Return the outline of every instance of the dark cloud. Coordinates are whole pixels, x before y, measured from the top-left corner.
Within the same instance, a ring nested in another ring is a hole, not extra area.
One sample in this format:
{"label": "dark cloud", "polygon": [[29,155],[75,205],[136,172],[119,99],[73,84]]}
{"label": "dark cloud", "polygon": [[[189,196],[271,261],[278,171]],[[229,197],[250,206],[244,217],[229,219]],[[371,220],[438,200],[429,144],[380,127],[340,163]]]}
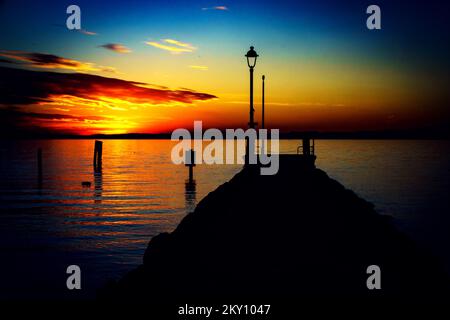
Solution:
{"label": "dark cloud", "polygon": [[2,63],[15,64],[16,62],[9,60],[0,58],[0,63]]}
{"label": "dark cloud", "polygon": [[0,56],[6,58],[15,60],[31,66],[39,68],[54,69],[61,69],[72,70],[82,72],[92,71],[115,72],[114,68],[96,65],[93,63],[80,61],[72,59],[62,57],[51,54],[31,52],[20,51],[4,50],[0,50]]}
{"label": "dark cloud", "polygon": [[10,68],[0,67],[0,104],[7,105],[24,105],[48,101],[52,96],[65,95],[96,101],[101,100],[101,97],[114,98],[133,103],[137,105],[142,103],[159,104],[163,104],[173,102],[177,102],[190,104],[196,101],[208,100],[216,98],[214,95],[187,90],[175,90],[147,87],[147,84],[143,83],[80,73],[69,73],[41,72]]}
{"label": "dark cloud", "polygon": [[115,43],[110,43],[102,45],[100,47],[113,51],[119,53],[127,53],[131,52],[131,50],[123,45]]}
{"label": "dark cloud", "polygon": [[70,67],[75,67],[79,65],[80,63],[76,61],[64,59],[64,58],[54,55],[50,54],[36,53],[29,53],[27,55],[29,59],[33,64],[42,66],[45,65],[64,65]]}

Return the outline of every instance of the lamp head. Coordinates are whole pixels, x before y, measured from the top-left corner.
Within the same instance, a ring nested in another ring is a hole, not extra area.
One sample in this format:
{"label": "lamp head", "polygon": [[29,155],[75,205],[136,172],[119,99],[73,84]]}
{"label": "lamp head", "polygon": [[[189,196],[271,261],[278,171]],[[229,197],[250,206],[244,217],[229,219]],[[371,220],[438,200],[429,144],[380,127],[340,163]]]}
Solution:
{"label": "lamp head", "polygon": [[247,61],[249,68],[254,68],[256,64],[257,57],[259,56],[254,49],[253,45],[252,47],[251,45],[250,49],[245,56],[246,56],[247,60]]}

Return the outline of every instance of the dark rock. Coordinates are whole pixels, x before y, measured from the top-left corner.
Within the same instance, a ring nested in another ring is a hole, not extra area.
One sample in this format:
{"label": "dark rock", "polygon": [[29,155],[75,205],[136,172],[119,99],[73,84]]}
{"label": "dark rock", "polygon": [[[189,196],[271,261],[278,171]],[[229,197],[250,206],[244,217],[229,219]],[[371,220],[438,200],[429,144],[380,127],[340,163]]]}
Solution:
{"label": "dark rock", "polygon": [[[208,298],[231,297],[275,298],[286,297],[371,297],[375,296],[404,298],[437,297],[448,296],[448,277],[434,258],[419,250],[412,241],[393,227],[391,220],[376,213],[372,204],[360,198],[318,169],[304,169],[294,166],[282,166],[280,172],[273,176],[261,176],[255,168],[245,168],[228,182],[213,191],[199,203],[195,211],[185,217],[174,232],[153,237],[144,256],[144,264],[123,278],[115,287],[104,294],[103,298],[158,298],[162,301],[176,297],[200,297]],[[374,264],[380,266],[382,290],[368,290],[366,286],[366,268]]]}

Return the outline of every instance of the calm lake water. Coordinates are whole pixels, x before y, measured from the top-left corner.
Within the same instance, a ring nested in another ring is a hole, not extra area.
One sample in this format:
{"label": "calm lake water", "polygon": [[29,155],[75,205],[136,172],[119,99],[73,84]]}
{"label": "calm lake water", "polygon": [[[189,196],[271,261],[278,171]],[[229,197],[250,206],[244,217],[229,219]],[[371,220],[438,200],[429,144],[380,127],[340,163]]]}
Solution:
{"label": "calm lake water", "polygon": [[[176,143],[165,140],[105,140],[103,147],[103,168],[101,173],[94,174],[92,166],[94,140],[44,140],[40,141],[0,141],[0,267],[2,278],[0,282],[0,297],[40,297],[93,297],[96,289],[110,279],[116,279],[142,262],[144,250],[152,236],[174,229],[182,218],[208,193],[231,178],[242,167],[238,165],[198,165],[195,169],[196,189],[186,188],[187,168],[172,164],[170,158],[171,147]],[[441,258],[450,271],[450,255],[447,247],[450,242],[450,202],[448,197],[450,172],[450,141],[405,141],[317,140],[316,144],[317,166],[367,200],[374,203],[378,212],[395,216],[398,227],[415,239],[420,245],[432,251]],[[82,272],[82,290],[76,292],[65,290],[66,268],[72,264],[80,265]],[[43,149],[43,185],[38,184],[36,154],[38,147]],[[298,144],[297,140],[283,140],[280,147],[280,152],[295,153]],[[82,181],[92,182],[91,188],[82,187]]]}

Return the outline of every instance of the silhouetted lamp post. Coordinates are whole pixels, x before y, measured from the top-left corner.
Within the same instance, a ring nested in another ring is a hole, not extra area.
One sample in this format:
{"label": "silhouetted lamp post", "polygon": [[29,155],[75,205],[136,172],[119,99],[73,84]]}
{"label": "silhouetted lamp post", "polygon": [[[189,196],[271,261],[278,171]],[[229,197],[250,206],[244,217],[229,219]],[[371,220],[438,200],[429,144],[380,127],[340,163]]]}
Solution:
{"label": "silhouetted lamp post", "polygon": [[255,128],[254,116],[253,99],[253,73],[256,62],[258,55],[255,50],[253,46],[251,46],[250,49],[245,56],[246,56],[247,60],[247,63],[250,70],[250,113],[249,128]]}
{"label": "silhouetted lamp post", "polygon": [[264,125],[265,107],[265,75],[263,75],[262,78],[262,119],[261,128],[264,129]]}
{"label": "silhouetted lamp post", "polygon": [[[250,49],[245,56],[247,59],[247,63],[249,68],[250,74],[250,105],[249,122],[248,124],[250,129],[255,129],[254,115],[253,98],[253,73],[256,62],[258,55],[255,50],[253,46],[251,46]],[[246,138],[246,147],[245,164],[249,164],[250,162],[250,142],[248,138]]]}

